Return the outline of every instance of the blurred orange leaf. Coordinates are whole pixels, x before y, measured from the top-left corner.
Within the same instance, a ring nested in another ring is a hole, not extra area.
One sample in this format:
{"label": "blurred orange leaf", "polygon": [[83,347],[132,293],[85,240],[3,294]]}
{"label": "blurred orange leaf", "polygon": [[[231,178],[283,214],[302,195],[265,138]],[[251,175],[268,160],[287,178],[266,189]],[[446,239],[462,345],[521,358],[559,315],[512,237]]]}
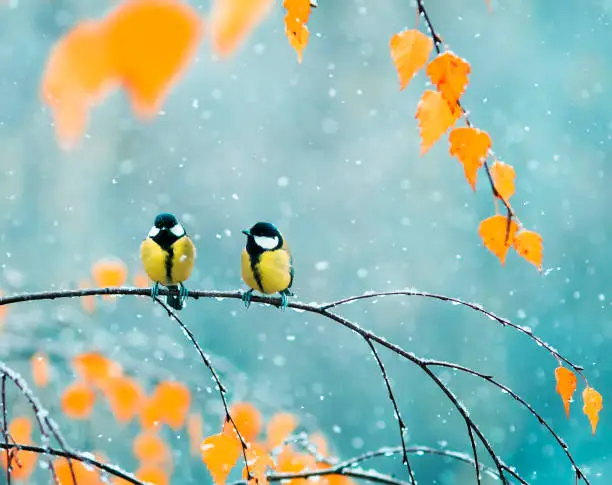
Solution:
{"label": "blurred orange leaf", "polygon": [[[94,295],[90,295],[80,297],[81,306],[87,313],[92,314],[95,312],[96,304],[96,300]],[[80,280],[78,284],[79,289],[85,289],[89,288],[94,285],[90,281],[85,279],[86,280]]]}
{"label": "blurred orange leaf", "polygon": [[[247,449],[246,454],[249,465],[249,469],[254,479],[249,483],[252,485],[264,485],[268,484],[267,475],[268,470],[272,470],[276,467],[274,461],[268,452],[266,446],[260,443],[251,443]],[[243,470],[243,478],[247,479],[247,472],[246,467]]]}
{"label": "blurred orange leaf", "polygon": [[194,9],[187,4],[177,0],[131,0],[122,3],[105,19],[108,47],[116,74],[129,94],[134,111],[140,118],[151,118],[158,112],[172,84],[185,68],[194,54],[203,31],[203,23]]}
{"label": "blurred orange leaf", "polygon": [[[0,305],[0,329],[5,321],[9,306],[7,305]],[[4,292],[0,289],[0,297],[4,296]]]}
{"label": "blurred orange leaf", "polygon": [[224,484],[231,470],[236,463],[241,453],[241,446],[239,441],[233,437],[223,433],[208,436],[201,444],[201,454],[203,462],[207,467],[215,484],[220,485]]}
{"label": "blurred orange leaf", "polygon": [[61,407],[64,414],[70,418],[79,420],[88,418],[91,414],[96,398],[94,391],[86,384],[82,382],[76,382],[65,389],[61,398]]}
{"label": "blurred orange leaf", "polygon": [[593,435],[595,434],[599,418],[599,413],[603,408],[603,400],[601,394],[593,388],[589,387],[586,387],[583,392],[583,403],[584,401],[583,411],[590,421]]}
{"label": "blurred orange leaf", "polygon": [[145,399],[140,411],[140,425],[145,430],[153,430],[159,428],[163,421],[164,420],[163,411],[159,405],[158,401],[155,394]]}
{"label": "blurred orange leaf", "polygon": [[418,30],[414,29],[412,30],[406,30],[396,34],[390,39],[390,46],[391,56],[396,68],[399,77],[400,85],[400,90],[404,90],[416,73],[425,66],[433,48],[433,42],[431,38]]}
{"label": "blurred orange leaf", "polygon": [[133,452],[135,457],[142,463],[157,465],[167,465],[171,459],[171,451],[168,445],[155,433],[145,431],[136,436],[133,443]]}
{"label": "blurred orange leaf", "polygon": [[142,272],[138,272],[140,273],[136,273],[133,277],[133,283],[135,287],[140,288],[146,288],[151,286],[151,281],[148,276],[144,273]]}
{"label": "blurred orange leaf", "polygon": [[270,419],[267,425],[267,429],[266,433],[267,437],[267,444],[270,449],[272,449],[282,444],[285,439],[294,431],[298,424],[298,420],[293,414],[285,412],[281,412],[273,415]]}
{"label": "blurred orange leaf", "polygon": [[[248,442],[255,441],[261,431],[262,425],[262,417],[260,412],[253,404],[246,402],[239,402],[231,405],[229,411],[242,437]],[[234,436],[235,430],[234,430],[231,422],[225,421],[223,428],[223,432]]]}
{"label": "blurred orange leaf", "polygon": [[309,38],[309,31],[307,25],[311,10],[310,0],[283,0],[283,6],[287,12],[285,18],[285,32],[288,38],[290,44],[296,51],[298,55],[298,62],[301,63],[304,48],[307,46]]}
{"label": "blurred orange leaf", "polygon": [[105,34],[102,23],[95,21],[84,21],[79,24],[58,41],[51,51],[43,75],[41,86],[41,96],[53,111],[56,134],[61,145],[66,149],[72,148],[86,129],[89,109],[92,104],[100,100],[115,85],[112,76],[111,61],[108,53]]}
{"label": "blurred orange leaf", "polygon": [[32,373],[34,384],[38,387],[43,388],[47,386],[49,381],[50,367],[49,360],[45,353],[41,352],[37,352],[32,356],[31,361]]}
{"label": "blurred orange leaf", "polygon": [[318,453],[324,456],[328,456],[328,448],[327,441],[324,435],[319,432],[315,432],[309,436],[309,442],[314,446]]}
{"label": "blurred orange leaf", "polygon": [[204,425],[202,416],[198,413],[192,413],[188,416],[187,423],[187,432],[189,437],[190,443],[190,450],[192,455],[197,455],[200,451],[200,445],[203,439],[203,429]]}
{"label": "blurred orange leaf", "polygon": [[516,174],[513,167],[500,161],[495,161],[490,168],[490,173],[492,178],[499,198],[507,202],[508,202],[515,192],[515,180]]}
{"label": "blurred orange leaf", "polygon": [[465,176],[473,189],[476,190],[476,185],[478,170],[483,164],[492,145],[491,139],[487,132],[471,127],[460,127],[452,130],[449,135],[450,155],[458,158],[459,162],[463,164]]}
{"label": "blurred orange leaf", "polygon": [[455,109],[468,84],[468,76],[471,71],[470,64],[450,51],[446,51],[431,61],[427,67],[426,72],[432,82],[442,94],[452,108]]}
{"label": "blurred orange leaf", "polygon": [[[37,454],[33,452],[15,450],[15,456],[11,462],[12,470],[11,475],[14,480],[28,480],[36,468],[37,458]],[[28,445],[32,444],[31,435],[33,428],[31,420],[28,417],[16,417],[9,423],[8,430],[9,434],[16,443]],[[3,450],[0,450],[0,467],[6,470],[7,467],[6,454]]]}
{"label": "blurred orange leaf", "polygon": [[536,232],[525,230],[521,230],[516,236],[513,243],[514,247],[518,254],[537,267],[540,271],[542,270],[543,248],[542,237]]}
{"label": "blurred orange leaf", "polygon": [[555,376],[557,384],[556,387],[556,392],[561,396],[567,417],[568,419],[570,415],[570,403],[577,386],[577,379],[575,374],[571,370],[561,366],[560,366],[555,369]]}
{"label": "blurred orange leaf", "polygon": [[142,481],[154,485],[169,485],[170,481],[168,474],[165,470],[155,465],[146,464],[143,465],[137,470],[136,475],[137,478]]}
{"label": "blurred orange leaf", "polygon": [[[74,485],[76,478],[76,483],[79,485],[102,485],[106,483],[101,480],[100,474],[95,468],[87,466],[76,460],[72,460],[72,471],[68,461],[63,458],[57,458],[53,463],[58,481],[59,485]],[[73,470],[74,474],[74,480],[72,473]]]}
{"label": "blurred orange leaf", "polygon": [[72,364],[75,371],[85,382],[93,385],[102,388],[106,381],[112,378],[121,376],[123,372],[121,365],[107,358],[98,352],[86,352],[75,356],[72,360]]}
{"label": "blurred orange leaf", "polygon": [[274,0],[215,0],[210,15],[209,22],[212,33],[212,41],[215,51],[222,56],[227,56],[236,50],[237,48],[250,33],[269,13],[274,3]]}
{"label": "blurred orange leaf", "polygon": [[426,90],[423,94],[418,104],[415,117],[417,118],[420,131],[421,143],[421,155],[427,152],[449,128],[453,126],[461,114],[460,110],[451,110],[450,106],[441,93],[431,90]]}
{"label": "blurred orange leaf", "polygon": [[118,287],[126,283],[128,271],[127,267],[123,261],[117,258],[103,258],[92,265],[92,275],[97,286],[102,288],[107,287]]}
{"label": "blurred orange leaf", "polygon": [[[287,445],[277,457],[277,462],[276,471],[280,473],[297,473],[309,470],[315,470],[317,466],[315,458],[311,455],[306,453],[299,453],[294,451]],[[287,481],[287,485],[304,485],[308,483],[308,480],[302,479],[292,479]]]}
{"label": "blurred orange leaf", "polygon": [[508,249],[512,246],[518,226],[514,220],[510,220],[509,227],[507,217],[500,215],[496,215],[482,221],[479,226],[479,233],[486,248],[498,257],[502,265],[504,265]]}
{"label": "blurred orange leaf", "polygon": [[145,396],[143,391],[138,382],[133,378],[121,376],[112,377],[105,381],[102,390],[117,421],[124,423],[128,422],[134,418],[139,412],[145,400]]}
{"label": "blurred orange leaf", "polygon": [[191,395],[189,389],[184,384],[174,381],[164,381],[157,385],[155,392],[155,399],[157,404],[160,408],[162,413],[162,418],[165,423],[173,429],[177,430],[184,425],[188,415],[191,402]]}

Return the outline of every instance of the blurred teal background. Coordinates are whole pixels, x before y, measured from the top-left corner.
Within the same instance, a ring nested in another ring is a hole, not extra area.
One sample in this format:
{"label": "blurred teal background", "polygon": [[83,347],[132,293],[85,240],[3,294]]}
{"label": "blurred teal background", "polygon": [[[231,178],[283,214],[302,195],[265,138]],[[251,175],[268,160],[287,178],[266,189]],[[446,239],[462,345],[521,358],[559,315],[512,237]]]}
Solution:
{"label": "blurred teal background", "polygon": [[[580,383],[568,422],[554,384],[555,359],[527,338],[472,311],[425,299],[400,297],[352,304],[342,313],[419,356],[453,361],[493,375],[530,402],[565,440],[594,485],[610,483],[610,421],[606,403],[611,386],[609,296],[610,267],[608,249],[612,228],[608,220],[611,107],[609,82],[612,3],[608,1],[558,2],[494,2],[491,14],[483,0],[425,1],[433,22],[449,48],[472,64],[470,83],[463,100],[473,123],[491,134],[494,152],[517,170],[517,190],[512,202],[523,224],[544,237],[544,273],[510,252],[505,267],[480,244],[478,222],[495,212],[484,172],[473,194],[445,138],[421,158],[414,111],[427,79],[421,72],[402,93],[387,45],[392,34],[415,25],[415,2],[362,0],[320,1],[309,22],[311,37],[300,66],[284,35],[282,2],[230,60],[218,61],[205,41],[189,71],[175,86],[160,115],[152,123],[135,122],[124,94],[115,94],[92,112],[87,136],[72,153],[58,149],[49,113],[39,99],[39,82],[51,45],[80,19],[104,15],[109,2],[60,0],[49,2],[9,2],[0,8],[0,125],[2,227],[0,231],[1,287],[8,293],[75,287],[96,260],[112,254],[127,262],[131,275],[139,270],[138,247],[159,211],[175,212],[195,239],[199,255],[189,288],[229,290],[241,287],[239,260],[245,237],[239,231],[259,220],[274,222],[286,236],[295,257],[295,292],[299,301],[327,301],[368,291],[412,287],[472,300],[533,330],[571,360],[584,366],[590,382],[605,398],[596,437],[582,411]],[[303,430],[322,430],[344,458],[382,446],[399,444],[398,431],[380,374],[365,342],[342,327],[312,315],[254,305],[246,312],[239,301],[191,301],[182,316],[220,370],[233,400],[253,400],[266,415],[289,409],[300,416]],[[218,395],[206,391],[210,377],[179,329],[148,300],[124,298],[87,317],[76,301],[29,303],[11,307],[0,342],[0,358],[30,378],[28,358],[36,350],[48,351],[54,362],[54,384],[40,394],[75,447],[104,450],[113,462],[133,470],[129,439],[138,428],[119,429],[102,405],[91,424],[63,420],[57,402],[70,374],[67,361],[79,351],[100,349],[146,383],[172,375],[189,382],[204,413],[207,433],[218,432],[221,416]],[[473,378],[442,372],[441,376],[457,394],[503,459],[535,485],[574,484],[574,475],[561,449],[530,414],[496,389]],[[414,366],[381,349],[409,432],[409,442],[470,452],[464,423],[439,390]],[[451,485],[474,483],[474,472],[468,465],[427,457],[412,458],[419,483]],[[209,476],[199,460],[189,458],[184,436],[175,437],[175,483],[205,483]],[[376,466],[408,480],[399,459],[387,458]],[[210,4],[190,2],[206,14]],[[15,398],[14,412],[24,412],[23,404]]]}

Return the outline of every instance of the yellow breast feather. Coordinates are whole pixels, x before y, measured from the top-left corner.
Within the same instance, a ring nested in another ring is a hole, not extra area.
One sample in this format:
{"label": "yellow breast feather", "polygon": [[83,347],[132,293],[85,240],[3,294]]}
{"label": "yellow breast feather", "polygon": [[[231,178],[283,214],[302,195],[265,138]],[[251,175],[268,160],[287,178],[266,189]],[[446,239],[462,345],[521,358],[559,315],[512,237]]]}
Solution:
{"label": "yellow breast feather", "polygon": [[165,285],[167,284],[166,261],[167,252],[163,250],[160,246],[151,239],[147,238],[142,243],[140,247],[140,254],[143,266],[147,274],[151,280]]}
{"label": "yellow breast feather", "polygon": [[172,264],[170,265],[169,284],[174,285],[187,280],[190,276],[193,269],[195,257],[195,247],[189,236],[184,236],[172,244]]}
{"label": "yellow breast feather", "polygon": [[266,251],[261,254],[253,267],[253,276],[258,284],[255,288],[266,294],[271,294],[282,291],[288,288],[292,280],[291,257],[288,251],[284,249],[279,249],[272,251]]}

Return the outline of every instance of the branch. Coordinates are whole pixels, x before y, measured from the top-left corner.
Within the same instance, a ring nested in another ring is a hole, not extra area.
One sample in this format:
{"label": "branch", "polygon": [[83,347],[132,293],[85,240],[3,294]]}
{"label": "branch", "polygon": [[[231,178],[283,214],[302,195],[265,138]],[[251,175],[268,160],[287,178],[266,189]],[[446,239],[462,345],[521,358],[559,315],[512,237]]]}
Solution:
{"label": "branch", "polygon": [[393,406],[396,418],[399,426],[401,445],[403,452],[402,461],[404,465],[406,465],[412,485],[416,483],[413,472],[408,457],[405,440],[405,433],[406,427],[399,410],[397,402],[392,390],[390,382],[383,363],[371,339],[365,337],[365,339],[371,350],[376,360],[382,374],[388,393],[389,398]]}
{"label": "branch", "polygon": [[189,329],[169,306],[157,297],[154,297],[154,301],[167,311],[168,316],[177,322],[189,340],[196,349],[205,365],[209,370],[218,388],[225,414],[225,421],[230,422],[240,442],[248,481],[253,477],[249,467],[247,455],[247,444],[241,434],[233,418],[230,413],[225,395],[227,391],[221,382],[209,358],[204,352],[196,340],[194,335]]}
{"label": "branch", "polygon": [[[411,353],[330,310],[353,301],[393,295],[414,296],[429,298],[461,305],[483,314],[503,325],[510,327],[527,336],[545,349],[558,360],[566,363],[586,381],[580,366],[574,364],[541,339],[533,334],[530,329],[515,324],[488,311],[476,304],[441,295],[413,290],[371,293],[347,298],[330,303],[321,305],[292,302],[287,305],[291,308],[317,314],[332,320],[358,334],[370,344],[376,343],[417,365],[444,393],[463,418],[469,431],[469,436],[474,454],[474,462],[478,463],[476,452],[475,436],[481,441],[491,458],[503,484],[508,483],[505,473],[511,475],[524,485],[528,483],[503,462],[495,452],[485,436],[448,386],[446,386],[430,368],[443,362],[422,358]],[[99,295],[133,295],[150,296],[150,290],[146,288],[94,288],[88,289],[55,291],[0,297],[0,306],[21,302]],[[187,296],[194,298],[241,299],[242,292],[191,290]],[[576,476],[589,484],[585,474],[578,468],[562,440],[554,433],[558,444],[565,450],[576,472]],[[280,306],[280,298],[254,295],[251,302]],[[475,375],[499,387],[498,383],[489,376],[473,371]],[[160,296],[167,295],[169,291],[165,288],[160,290]],[[186,332],[192,343],[196,340],[191,333]],[[516,400],[524,405],[528,404],[520,398]],[[519,396],[514,393],[510,395],[516,399]],[[180,326],[186,331],[185,326],[179,321]],[[457,365],[456,369],[467,369]],[[199,348],[200,356],[204,355]],[[549,432],[553,430],[547,425]]]}
{"label": "branch", "polygon": [[14,449],[36,453],[40,455],[44,455],[62,457],[68,460],[78,461],[86,465],[94,467],[108,474],[122,479],[134,485],[147,485],[147,483],[139,480],[131,474],[113,465],[109,465],[97,460],[92,455],[80,453],[74,451],[60,450],[52,448],[44,448],[32,445],[0,443],[0,449],[10,450]]}

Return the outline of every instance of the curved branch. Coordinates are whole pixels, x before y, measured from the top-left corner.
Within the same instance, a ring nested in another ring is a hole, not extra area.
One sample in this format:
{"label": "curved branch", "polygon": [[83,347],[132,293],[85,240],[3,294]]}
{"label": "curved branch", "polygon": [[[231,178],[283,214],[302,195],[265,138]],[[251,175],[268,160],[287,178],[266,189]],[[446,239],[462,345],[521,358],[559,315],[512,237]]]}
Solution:
{"label": "curved branch", "polygon": [[[503,463],[479,428],[471,418],[452,391],[447,387],[429,367],[434,365],[435,361],[421,358],[412,353],[361,327],[355,323],[328,310],[353,301],[377,297],[397,295],[426,297],[462,305],[484,314],[503,325],[511,327],[528,336],[546,349],[555,357],[565,362],[581,375],[582,368],[570,362],[544,341],[532,334],[530,330],[519,326],[482,308],[478,305],[442,295],[411,290],[370,293],[341,300],[332,303],[320,305],[297,302],[288,303],[290,308],[317,314],[330,319],[358,334],[371,343],[376,343],[419,366],[444,393],[461,415],[468,426],[473,432],[468,432],[474,454],[476,450],[474,434],[478,437],[491,457],[503,483],[508,483],[503,471],[510,473],[523,484],[528,483]],[[150,290],[146,288],[124,288],[99,288],[45,292],[0,297],[0,306],[19,302],[99,295],[133,295],[150,296]],[[197,291],[190,290],[188,296],[194,298],[241,299],[242,291]],[[251,302],[280,306],[280,298],[265,296],[253,295]],[[577,475],[588,483],[584,474],[571,459]],[[570,456],[565,444],[559,438],[558,442]],[[168,295],[168,290],[164,288],[160,290],[160,295]],[[475,454],[475,461],[479,460]]]}
{"label": "curved branch", "polygon": [[114,465],[109,465],[97,460],[89,455],[67,450],[60,450],[52,448],[44,448],[32,445],[14,444],[9,444],[0,442],[0,449],[10,450],[13,449],[32,452],[43,455],[62,457],[71,460],[78,461],[82,463],[96,468],[104,472],[124,480],[134,485],[147,485],[146,483],[138,479],[131,474]]}

